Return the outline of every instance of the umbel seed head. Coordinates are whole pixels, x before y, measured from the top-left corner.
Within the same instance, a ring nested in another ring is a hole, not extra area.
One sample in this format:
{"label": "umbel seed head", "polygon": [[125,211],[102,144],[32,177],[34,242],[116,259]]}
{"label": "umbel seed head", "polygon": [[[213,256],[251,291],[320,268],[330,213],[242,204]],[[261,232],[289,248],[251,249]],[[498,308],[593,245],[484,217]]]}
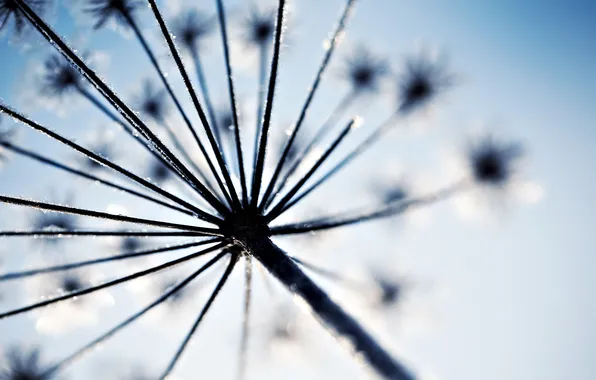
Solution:
{"label": "umbel seed head", "polygon": [[399,79],[398,84],[398,99],[400,112],[404,113],[408,113],[416,109],[421,108],[431,103],[436,97],[440,93],[453,84],[453,75],[448,72],[442,63],[430,60],[428,57],[422,55],[407,59],[404,72]]}
{"label": "umbel seed head", "polygon": [[346,67],[344,70],[344,75],[349,81],[354,92],[360,92],[364,91],[371,92],[375,92],[379,90],[380,84],[385,77],[390,73],[389,64],[386,59],[377,57],[364,47],[359,47],[351,56],[347,58]]}
{"label": "umbel seed head", "polygon": [[136,102],[141,113],[149,117],[157,122],[161,122],[166,119],[169,109],[166,100],[166,94],[164,90],[159,90],[149,79],[144,82],[142,93],[137,97]]}
{"label": "umbel seed head", "polygon": [[[20,35],[22,34],[27,24],[26,18],[14,0],[0,0],[0,31],[7,27],[12,23],[15,35]],[[25,3],[39,15],[44,13],[47,9],[51,1],[47,0],[26,0]]]}
{"label": "umbel seed head", "polygon": [[104,26],[111,18],[120,23],[128,24],[128,19],[131,17],[134,10],[143,4],[143,2],[138,0],[86,0],[87,7],[84,9],[95,20],[93,28],[98,29]]}
{"label": "umbel seed head", "polygon": [[275,12],[271,11],[264,12],[256,9],[253,9],[250,13],[245,22],[246,39],[248,43],[256,46],[261,47],[270,42],[274,35],[276,19]]}
{"label": "umbel seed head", "polygon": [[521,144],[514,142],[501,142],[497,141],[491,136],[487,136],[469,148],[468,155],[469,164],[472,176],[479,184],[501,187],[505,186],[511,179],[516,171],[516,165],[523,154],[523,148]]}
{"label": "umbel seed head", "polygon": [[40,363],[40,355],[39,350],[36,349],[29,352],[26,352],[21,349],[14,348],[7,353],[6,357],[2,359],[0,366],[0,380],[49,380],[55,378],[53,375],[47,373],[42,367]]}
{"label": "umbel seed head", "polygon": [[177,39],[186,50],[195,52],[199,47],[200,42],[207,37],[213,28],[213,23],[202,13],[196,10],[192,9],[186,11],[182,11],[173,22],[173,26],[172,30]]}
{"label": "umbel seed head", "polygon": [[48,97],[60,97],[69,92],[75,90],[83,85],[82,77],[75,68],[59,55],[53,54],[46,59],[44,63],[44,73],[41,82],[41,93]]}

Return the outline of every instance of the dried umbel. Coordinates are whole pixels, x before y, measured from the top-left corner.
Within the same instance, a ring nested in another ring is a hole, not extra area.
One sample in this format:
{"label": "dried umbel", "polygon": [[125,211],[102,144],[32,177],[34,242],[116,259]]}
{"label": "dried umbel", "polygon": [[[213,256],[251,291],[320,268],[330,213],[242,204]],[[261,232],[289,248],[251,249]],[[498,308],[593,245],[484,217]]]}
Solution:
{"label": "dried umbel", "polygon": [[[10,0],[0,0],[0,30],[12,26],[16,35],[22,34],[27,22],[26,18],[19,7],[16,1]],[[26,4],[40,14],[41,14],[46,10],[51,2],[50,0],[28,0]]]}
{"label": "dried umbel", "polygon": [[[0,231],[2,237],[26,236],[52,239],[87,236],[98,238],[118,237],[119,253],[99,258],[75,260],[37,268],[0,274],[0,281],[13,281],[49,273],[60,274],[62,293],[0,314],[2,319],[68,302],[133,280],[199,260],[207,260],[193,272],[157,286],[162,293],[155,300],[61,360],[42,368],[37,362],[37,353],[24,359],[8,356],[8,370],[2,379],[49,379],[65,371],[73,362],[81,359],[154,308],[188,299],[189,284],[225,263],[222,273],[166,367],[152,378],[164,379],[173,372],[218,295],[241,262],[244,266],[245,291],[238,371],[239,379],[246,373],[253,262],[257,262],[306,305],[333,334],[349,343],[350,348],[380,376],[393,379],[413,379],[415,374],[392,355],[303,271],[304,267],[330,279],[342,279],[341,275],[290,256],[271,240],[284,235],[308,234],[395,216],[408,210],[432,204],[468,189],[469,181],[457,178],[452,185],[422,195],[399,185],[379,192],[384,203],[363,209],[353,209],[349,203],[340,214],[324,214],[309,220],[280,224],[279,220],[365,152],[404,119],[430,104],[453,83],[446,66],[423,55],[410,58],[399,78],[393,79],[388,63],[361,49],[348,59],[343,75],[350,88],[311,139],[303,136],[303,124],[344,33],[356,0],[347,0],[295,122],[287,132],[283,148],[268,163],[266,152],[272,145],[272,115],[280,66],[287,1],[280,0],[272,13],[254,12],[245,22],[246,38],[260,53],[255,134],[248,151],[240,135],[245,125],[239,118],[226,11],[222,0],[215,0],[217,25],[205,15],[186,10],[173,21],[175,39],[155,0],[146,1],[185,87],[181,94],[174,91],[154,49],[140,30],[137,15],[147,10],[142,0],[90,0],[81,2],[97,29],[112,20],[131,29],[160,82],[146,82],[132,109],[42,18],[37,5],[45,2],[12,0],[0,2],[0,16],[14,17],[18,29],[26,22],[48,41],[60,56],[52,56],[46,65],[44,96],[60,96],[68,92],[81,97],[123,131],[131,149],[144,149],[146,157],[140,170],[118,163],[100,147],[90,149],[0,101],[0,111],[17,121],[18,128],[29,128],[76,152],[105,171],[81,169],[15,143],[6,129],[0,132],[1,159],[7,151],[118,192],[156,210],[154,218],[134,216],[128,212],[107,212],[84,208],[0,195],[0,202],[50,212],[34,222],[32,230]],[[517,145],[500,145],[488,139],[468,151],[474,184],[502,187],[511,179],[513,162],[522,154]],[[355,115],[341,126],[344,116],[354,111],[354,102],[364,94],[374,99],[386,82],[397,82],[397,102],[384,123],[366,129],[365,138],[345,153],[339,149],[363,121]],[[214,30],[219,28],[224,58],[225,80],[229,103],[222,112],[215,113],[202,64],[201,40]],[[74,271],[104,263],[128,262],[134,259],[157,257],[184,249],[192,251],[142,270],[125,265],[126,273],[96,285],[80,281]],[[384,278],[376,278],[380,292],[378,304],[391,306],[400,301],[402,285]],[[77,222],[96,219],[127,224],[128,228],[82,229]],[[151,248],[137,240],[146,237],[176,239],[175,243]],[[275,335],[288,341],[299,331],[287,323],[276,329]],[[188,114],[181,99],[188,94],[198,122]],[[172,124],[169,114],[177,114],[183,122]],[[193,75],[189,72],[183,58],[193,64]],[[170,218],[173,212],[188,219]],[[344,193],[352,189],[341,188],[336,191]]]}
{"label": "dried umbel", "polygon": [[7,353],[6,357],[0,370],[0,379],[5,380],[49,380],[57,378],[50,374],[46,374],[40,361],[40,355],[39,350],[35,350],[28,352],[13,349]]}

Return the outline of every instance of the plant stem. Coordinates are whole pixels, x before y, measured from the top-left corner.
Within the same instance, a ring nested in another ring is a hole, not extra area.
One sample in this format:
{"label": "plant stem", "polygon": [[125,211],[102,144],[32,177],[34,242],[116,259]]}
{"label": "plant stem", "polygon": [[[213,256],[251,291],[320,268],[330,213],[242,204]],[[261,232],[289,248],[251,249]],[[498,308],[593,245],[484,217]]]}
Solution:
{"label": "plant stem", "polygon": [[312,311],[322,324],[330,330],[336,337],[348,340],[353,348],[355,354],[361,355],[364,360],[381,376],[388,379],[405,380],[413,380],[414,376],[402,365],[393,358],[361,326],[338,305],[303,272],[293,260],[267,237],[257,234],[246,235],[243,241],[247,248],[256,259],[286,286],[294,295],[298,296],[310,306]]}

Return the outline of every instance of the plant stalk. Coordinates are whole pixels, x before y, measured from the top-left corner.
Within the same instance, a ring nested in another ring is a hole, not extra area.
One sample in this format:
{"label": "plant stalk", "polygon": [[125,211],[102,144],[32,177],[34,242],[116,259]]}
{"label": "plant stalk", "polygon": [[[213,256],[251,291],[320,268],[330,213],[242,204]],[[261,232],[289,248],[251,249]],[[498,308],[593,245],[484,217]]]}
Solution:
{"label": "plant stalk", "polygon": [[260,234],[248,234],[242,238],[244,247],[268,270],[279,280],[295,295],[299,297],[309,305],[312,311],[319,321],[338,338],[344,339],[350,342],[354,354],[361,356],[368,365],[378,374],[384,378],[398,380],[411,380],[416,379],[404,366],[397,361],[368,334],[355,319],[349,315],[306,275],[290,257],[267,237]]}

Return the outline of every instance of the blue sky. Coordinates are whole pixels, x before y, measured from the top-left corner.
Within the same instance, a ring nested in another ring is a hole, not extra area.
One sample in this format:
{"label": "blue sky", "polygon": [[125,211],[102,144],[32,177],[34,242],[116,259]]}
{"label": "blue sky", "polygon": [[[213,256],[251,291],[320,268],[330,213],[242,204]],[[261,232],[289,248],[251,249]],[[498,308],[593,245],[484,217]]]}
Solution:
{"label": "blue sky", "polygon": [[[379,152],[342,179],[348,183],[368,172],[375,157],[384,161],[395,151],[397,159],[411,171],[422,170],[432,177],[441,171],[442,149],[464,142],[468,132],[481,123],[505,136],[519,139],[525,143],[529,154],[524,174],[541,185],[546,196],[536,205],[515,204],[496,220],[473,223],[459,220],[451,205],[438,206],[428,227],[383,235],[373,233],[361,243],[346,239],[343,250],[352,243],[351,256],[358,258],[369,250],[399,251],[423,278],[427,278],[447,293],[434,312],[433,319],[439,321],[423,337],[407,334],[385,339],[403,348],[414,368],[434,373],[440,379],[588,380],[595,378],[596,298],[593,294],[595,273],[596,177],[594,173],[596,130],[596,25],[596,2],[588,1],[423,1],[363,0],[359,5],[345,42],[367,42],[371,47],[390,56],[397,64],[420,45],[438,47],[448,54],[451,68],[458,74],[458,85],[440,105],[440,111],[424,134],[406,133],[380,147]],[[296,31],[282,61],[281,88],[276,107],[281,122],[294,119],[321,54],[321,42],[332,26],[342,1],[296,1]],[[135,41],[106,30],[90,36],[74,31],[70,16],[61,6],[54,16],[56,28],[65,36],[83,41],[86,47],[109,52],[112,57],[104,75],[121,93],[129,94],[138,80],[152,73],[150,68],[139,65],[145,60]],[[0,193],[46,197],[45,187],[57,181],[36,166],[19,159],[0,172]],[[17,106],[17,87],[23,77],[22,68],[45,56],[40,51],[24,54],[4,41],[0,45],[0,98]],[[82,134],[81,125],[90,121],[85,107],[68,113],[68,117],[60,120],[44,109],[36,110],[35,117],[72,135]],[[17,322],[0,322],[1,333],[11,329],[9,342],[22,335],[40,342],[26,317]],[[325,373],[359,379],[341,353],[332,353]],[[331,81],[321,90],[313,119],[332,105],[336,90]],[[19,141],[53,153],[60,150],[27,133]],[[217,59],[206,62],[214,88],[224,79]],[[242,93],[248,98],[253,90],[250,71],[238,73]],[[35,187],[22,173],[37,170]],[[0,215],[0,226],[7,229],[10,223]],[[200,5],[211,11],[211,2],[201,1]],[[102,121],[91,120],[95,129]],[[192,371],[192,362],[182,370]]]}

